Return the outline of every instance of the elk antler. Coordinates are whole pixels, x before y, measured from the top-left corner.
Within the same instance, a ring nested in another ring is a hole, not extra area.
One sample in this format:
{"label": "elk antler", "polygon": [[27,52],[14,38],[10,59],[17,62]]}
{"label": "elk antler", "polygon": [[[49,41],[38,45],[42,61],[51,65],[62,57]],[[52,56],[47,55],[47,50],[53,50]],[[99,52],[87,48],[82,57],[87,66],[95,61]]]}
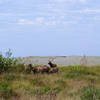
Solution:
{"label": "elk antler", "polygon": [[54,61],[55,58],[54,57],[50,57],[48,61],[52,61],[50,62]]}

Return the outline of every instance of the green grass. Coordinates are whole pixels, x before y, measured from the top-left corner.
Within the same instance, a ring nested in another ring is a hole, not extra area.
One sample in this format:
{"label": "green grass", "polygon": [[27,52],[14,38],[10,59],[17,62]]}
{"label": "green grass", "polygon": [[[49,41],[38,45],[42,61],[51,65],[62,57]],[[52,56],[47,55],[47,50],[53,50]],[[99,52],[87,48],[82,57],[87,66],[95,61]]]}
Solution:
{"label": "green grass", "polygon": [[100,100],[100,88],[97,88],[91,85],[89,85],[87,86],[82,88],[81,91],[81,97],[80,95],[81,100]]}
{"label": "green grass", "polygon": [[[57,100],[100,100],[100,79],[100,66],[94,66],[88,67],[82,66],[76,65],[78,66],[69,66],[59,67],[59,72],[54,74],[39,74],[35,75],[32,73],[24,73],[23,67],[26,67],[23,65],[18,65],[17,64],[18,68],[10,70],[9,75],[8,73],[4,73],[0,74],[0,100],[3,98],[5,100],[11,100],[14,98],[15,98],[14,100],[26,100],[30,99],[35,100],[50,100],[51,98]],[[17,69],[16,73],[15,71],[13,72],[12,70],[16,70]],[[21,67],[23,68],[20,68]]]}
{"label": "green grass", "polygon": [[15,92],[14,91],[8,82],[0,82],[0,97],[6,99],[10,98],[10,97],[15,95]]}

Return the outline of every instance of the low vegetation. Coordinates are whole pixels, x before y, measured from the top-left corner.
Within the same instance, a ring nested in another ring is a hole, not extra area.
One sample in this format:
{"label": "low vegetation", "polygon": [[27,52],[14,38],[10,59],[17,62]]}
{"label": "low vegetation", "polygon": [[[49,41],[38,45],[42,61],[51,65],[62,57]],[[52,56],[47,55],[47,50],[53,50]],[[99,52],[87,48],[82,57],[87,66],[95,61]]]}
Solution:
{"label": "low vegetation", "polygon": [[28,65],[21,64],[17,64],[15,59],[9,56],[10,57],[5,57],[1,55],[0,58],[0,100],[100,100],[100,66],[92,66],[90,67],[81,65],[73,66],[59,66],[58,69],[59,69],[58,73],[48,73],[50,74],[45,73],[41,74],[42,73],[35,74],[30,70],[25,70],[25,69]]}

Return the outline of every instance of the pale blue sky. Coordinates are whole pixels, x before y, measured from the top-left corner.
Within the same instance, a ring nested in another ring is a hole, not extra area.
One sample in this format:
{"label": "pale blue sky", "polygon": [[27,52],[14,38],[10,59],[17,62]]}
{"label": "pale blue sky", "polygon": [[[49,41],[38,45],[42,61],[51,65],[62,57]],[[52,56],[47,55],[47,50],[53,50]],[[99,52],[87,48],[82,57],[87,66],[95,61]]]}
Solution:
{"label": "pale blue sky", "polygon": [[18,57],[21,56],[64,56],[79,55],[83,55],[83,54],[91,56],[100,56],[100,0],[0,0],[0,51],[4,52],[10,48],[12,49],[14,56]]}

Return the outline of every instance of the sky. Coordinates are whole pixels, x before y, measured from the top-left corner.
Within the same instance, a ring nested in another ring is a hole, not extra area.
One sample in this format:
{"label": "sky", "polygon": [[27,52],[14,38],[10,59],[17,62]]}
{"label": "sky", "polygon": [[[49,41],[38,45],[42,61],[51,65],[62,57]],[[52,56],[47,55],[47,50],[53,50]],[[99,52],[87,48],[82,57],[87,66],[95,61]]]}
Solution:
{"label": "sky", "polygon": [[71,56],[75,55],[77,56],[84,55],[84,54],[88,56],[100,56],[100,0],[0,0],[0,51],[4,53],[5,52],[10,48],[12,49],[13,54],[15,57],[36,56]]}

